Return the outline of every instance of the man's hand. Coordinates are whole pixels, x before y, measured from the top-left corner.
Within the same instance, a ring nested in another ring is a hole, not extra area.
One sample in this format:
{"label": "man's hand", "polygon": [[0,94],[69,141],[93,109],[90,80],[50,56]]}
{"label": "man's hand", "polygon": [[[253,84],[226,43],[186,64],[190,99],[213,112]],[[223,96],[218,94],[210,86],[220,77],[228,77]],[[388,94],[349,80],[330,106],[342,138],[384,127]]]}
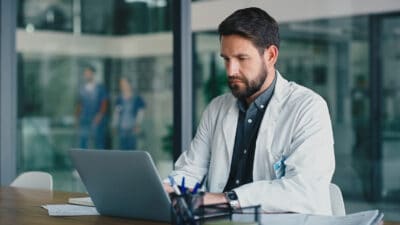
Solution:
{"label": "man's hand", "polygon": [[167,183],[163,183],[164,190],[169,194],[173,193],[174,191],[172,187]]}
{"label": "man's hand", "polygon": [[[226,203],[228,202],[226,198],[224,193],[207,193],[204,195],[203,204],[206,205],[210,205],[215,204]],[[173,193],[174,191],[172,187],[167,183],[163,183],[164,190],[169,194]]]}
{"label": "man's hand", "polygon": [[226,198],[224,193],[206,193],[203,200],[203,204],[206,205],[217,204],[222,203],[226,203],[228,202]]}

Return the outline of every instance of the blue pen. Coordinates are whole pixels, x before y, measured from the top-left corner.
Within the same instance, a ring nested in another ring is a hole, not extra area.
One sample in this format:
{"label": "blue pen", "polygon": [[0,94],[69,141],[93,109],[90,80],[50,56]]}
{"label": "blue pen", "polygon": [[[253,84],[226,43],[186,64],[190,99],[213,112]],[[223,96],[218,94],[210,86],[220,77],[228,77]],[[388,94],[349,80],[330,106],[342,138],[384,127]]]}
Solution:
{"label": "blue pen", "polygon": [[181,186],[180,188],[183,195],[184,194],[186,193],[185,182],[185,177],[182,177]]}
{"label": "blue pen", "polygon": [[192,191],[192,194],[196,194],[200,186],[200,185],[197,181]]}
{"label": "blue pen", "polygon": [[206,175],[204,175],[200,183],[197,182],[192,192],[192,194],[196,194],[198,190],[198,189],[202,188],[203,185],[205,181]]}
{"label": "blue pen", "polygon": [[181,192],[174,179],[172,176],[168,176],[169,179],[172,187],[174,190],[174,191],[177,195],[181,195]]}

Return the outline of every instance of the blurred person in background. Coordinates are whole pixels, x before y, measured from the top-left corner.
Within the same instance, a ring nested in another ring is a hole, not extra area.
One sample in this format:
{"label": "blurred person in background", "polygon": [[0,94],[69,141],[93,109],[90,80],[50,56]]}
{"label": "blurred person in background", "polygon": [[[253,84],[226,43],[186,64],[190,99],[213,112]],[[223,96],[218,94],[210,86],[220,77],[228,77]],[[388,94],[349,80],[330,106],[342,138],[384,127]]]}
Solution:
{"label": "blurred person in background", "polygon": [[95,68],[88,64],[83,71],[83,78],[84,82],[79,89],[78,103],[76,109],[76,117],[78,124],[79,148],[89,148],[89,143],[92,142],[95,149],[105,149],[106,118],[108,103],[108,95],[106,89],[103,84],[98,83],[95,78]]}
{"label": "blurred person in background", "polygon": [[372,198],[372,181],[371,177],[373,172],[372,161],[372,151],[371,146],[369,142],[370,138],[369,119],[369,104],[368,83],[366,78],[362,75],[358,75],[355,80],[355,85],[351,92],[352,102],[352,122],[355,139],[352,154],[352,165],[359,177],[361,181],[362,189],[364,197],[369,200]]}
{"label": "blurred person in background", "polygon": [[143,119],[145,106],[145,102],[141,96],[134,92],[130,79],[126,77],[122,77],[119,81],[120,94],[117,98],[114,113],[113,123],[113,127],[117,129],[118,135],[119,149],[124,150],[133,150],[137,148],[137,136],[141,131],[141,126]]}

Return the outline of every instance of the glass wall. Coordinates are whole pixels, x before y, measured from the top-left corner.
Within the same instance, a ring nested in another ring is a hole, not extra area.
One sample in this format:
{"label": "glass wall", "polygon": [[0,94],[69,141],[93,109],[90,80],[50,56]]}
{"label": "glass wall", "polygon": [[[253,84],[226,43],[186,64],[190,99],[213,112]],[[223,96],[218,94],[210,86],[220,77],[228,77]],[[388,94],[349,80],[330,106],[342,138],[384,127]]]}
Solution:
{"label": "glass wall", "polygon": [[381,58],[383,86],[382,89],[383,95],[382,110],[383,108],[382,117],[383,124],[382,127],[382,168],[383,174],[382,181],[383,197],[390,201],[400,202],[400,174],[395,172],[399,170],[400,166],[400,78],[399,74],[400,68],[400,14],[399,14],[383,18],[381,25],[382,32],[380,33],[382,60]]}
{"label": "glass wall", "polygon": [[[400,220],[398,213],[400,192],[400,180],[397,172],[400,168],[397,131],[398,114],[397,105],[400,82],[398,74],[393,71],[399,71],[399,17],[385,20],[382,25],[383,31],[381,35],[383,58],[383,94],[384,111],[383,144],[382,149],[371,149],[371,131],[370,124],[375,122],[371,116],[371,85],[378,85],[371,82],[370,61],[370,15],[359,16],[286,23],[280,24],[281,44],[278,62],[276,67],[285,78],[310,88],[318,93],[327,101],[331,116],[333,127],[335,143],[336,168],[333,180],[342,190],[345,201],[346,209],[348,213],[377,208],[384,210],[387,220]],[[226,78],[223,61],[219,58],[219,42],[218,35],[214,32],[195,32],[196,64],[195,100],[196,122],[200,119],[201,113],[212,97],[227,91]],[[373,157],[373,151],[381,151],[383,155],[383,160]],[[375,182],[382,182],[382,190],[374,189]],[[373,166],[375,164],[382,164],[382,170]]]}
{"label": "glass wall", "polygon": [[83,191],[84,187],[72,166],[66,151],[71,148],[146,150],[150,152],[163,177],[172,169],[171,128],[173,119],[172,68],[172,39],[170,11],[172,3],[166,0],[148,1],[137,1],[109,0],[100,2],[91,0],[19,0],[17,40],[18,62],[18,141],[17,172],[36,170],[49,171],[53,176],[55,190]]}
{"label": "glass wall", "polygon": [[167,0],[143,0],[139,1],[131,0],[102,0],[100,5],[97,0],[19,0],[18,19],[17,23],[19,28],[25,28],[28,30],[47,30],[69,32],[79,32],[91,34],[114,35],[136,34],[151,33],[171,30],[171,2]]}

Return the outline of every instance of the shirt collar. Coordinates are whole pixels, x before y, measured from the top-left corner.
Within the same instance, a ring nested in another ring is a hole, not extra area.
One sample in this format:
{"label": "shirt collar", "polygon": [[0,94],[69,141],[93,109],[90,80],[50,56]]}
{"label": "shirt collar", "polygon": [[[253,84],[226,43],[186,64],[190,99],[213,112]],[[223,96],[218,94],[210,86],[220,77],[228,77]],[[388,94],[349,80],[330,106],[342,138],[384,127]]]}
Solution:
{"label": "shirt collar", "polygon": [[[253,104],[260,110],[264,110],[266,107],[273,94],[276,83],[277,77],[277,75],[275,75],[275,77],[273,81],[269,87],[256,98],[254,102],[250,104],[249,109]],[[247,109],[246,104],[245,102],[238,100],[237,105],[238,103],[239,110],[243,112],[246,112]]]}

